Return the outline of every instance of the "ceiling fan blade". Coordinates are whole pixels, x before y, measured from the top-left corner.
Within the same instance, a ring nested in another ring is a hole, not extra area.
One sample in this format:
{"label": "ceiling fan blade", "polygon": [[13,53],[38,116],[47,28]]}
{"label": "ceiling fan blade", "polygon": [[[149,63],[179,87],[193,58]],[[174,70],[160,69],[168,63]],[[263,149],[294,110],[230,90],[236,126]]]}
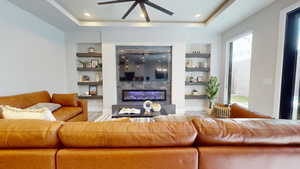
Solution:
{"label": "ceiling fan blade", "polygon": [[144,2],[144,3],[156,9],[169,15],[173,15],[174,13],[168,10],[153,3],[147,0]]}
{"label": "ceiling fan blade", "polygon": [[137,6],[138,2],[134,2],[133,4],[128,10],[122,18],[123,19],[124,19],[131,13],[133,9]]}
{"label": "ceiling fan blade", "polygon": [[139,3],[143,13],[145,17],[147,22],[150,22],[150,19],[148,13],[144,4],[145,3]]}
{"label": "ceiling fan blade", "polygon": [[136,0],[115,0],[115,1],[101,2],[96,3],[99,5],[112,4],[117,3],[121,3],[134,1]]}

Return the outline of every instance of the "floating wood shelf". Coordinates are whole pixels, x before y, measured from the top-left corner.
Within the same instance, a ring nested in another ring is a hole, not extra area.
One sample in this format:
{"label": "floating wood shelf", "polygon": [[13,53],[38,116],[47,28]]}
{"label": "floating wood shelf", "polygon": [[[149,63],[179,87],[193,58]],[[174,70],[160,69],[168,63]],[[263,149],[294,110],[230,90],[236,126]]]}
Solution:
{"label": "floating wood shelf", "polygon": [[98,96],[100,95],[96,96],[80,96],[77,98],[82,99],[89,99],[98,100],[103,99],[103,96]]}
{"label": "floating wood shelf", "polygon": [[103,69],[99,68],[77,68],[77,71],[94,71],[99,72]]}
{"label": "floating wood shelf", "polygon": [[190,100],[197,100],[208,99],[207,95],[187,95],[186,94],[185,99]]}
{"label": "floating wood shelf", "polygon": [[102,85],[102,82],[78,82],[78,85],[93,85],[98,86]]}
{"label": "floating wood shelf", "polygon": [[210,54],[208,53],[187,53],[186,56],[186,58],[210,58]]}
{"label": "floating wood shelf", "polygon": [[198,85],[207,86],[208,84],[208,82],[204,81],[200,82],[185,82],[185,85],[188,86],[194,86]]}
{"label": "floating wood shelf", "polygon": [[79,57],[91,57],[98,58],[102,57],[102,53],[91,52],[89,53],[78,53],[76,54],[78,58]]}
{"label": "floating wood shelf", "polygon": [[186,72],[209,72],[210,70],[210,68],[205,68],[199,67],[201,68],[186,68]]}

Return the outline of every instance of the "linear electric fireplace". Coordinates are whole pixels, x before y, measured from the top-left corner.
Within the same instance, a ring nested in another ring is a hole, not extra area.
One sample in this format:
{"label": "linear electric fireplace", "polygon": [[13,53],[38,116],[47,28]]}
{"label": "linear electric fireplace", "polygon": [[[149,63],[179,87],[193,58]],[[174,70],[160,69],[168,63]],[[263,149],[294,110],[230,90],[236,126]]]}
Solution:
{"label": "linear electric fireplace", "polygon": [[146,100],[155,101],[166,101],[166,90],[123,90],[122,93],[122,99],[124,102],[128,102],[132,101],[136,102],[137,101],[148,101]]}

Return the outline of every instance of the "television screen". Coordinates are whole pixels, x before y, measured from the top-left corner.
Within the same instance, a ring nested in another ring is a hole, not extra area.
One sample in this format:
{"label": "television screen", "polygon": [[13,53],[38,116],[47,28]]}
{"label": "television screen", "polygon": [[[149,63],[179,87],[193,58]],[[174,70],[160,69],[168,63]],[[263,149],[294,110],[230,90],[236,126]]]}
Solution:
{"label": "television screen", "polygon": [[171,47],[156,47],[151,48],[143,47],[137,47],[133,48],[127,47],[129,48],[122,48],[117,51],[118,55],[119,65],[119,80],[122,81],[169,81],[169,75],[171,68]]}

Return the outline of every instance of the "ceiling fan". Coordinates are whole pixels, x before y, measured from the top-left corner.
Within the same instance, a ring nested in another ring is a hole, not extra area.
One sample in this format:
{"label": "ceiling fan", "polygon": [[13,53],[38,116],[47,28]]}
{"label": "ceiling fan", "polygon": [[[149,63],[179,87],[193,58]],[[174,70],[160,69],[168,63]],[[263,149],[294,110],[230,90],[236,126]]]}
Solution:
{"label": "ceiling fan", "polygon": [[160,11],[169,15],[173,15],[174,13],[160,6],[155,4],[148,0],[114,0],[116,1],[100,2],[96,3],[99,5],[113,4],[116,3],[133,2],[135,2],[132,5],[125,14],[122,18],[122,19],[126,19],[126,18],[132,11],[137,5],[139,5],[142,11],[144,16],[145,16],[147,22],[150,22],[150,18],[149,16],[145,5],[147,5],[156,9]]}

